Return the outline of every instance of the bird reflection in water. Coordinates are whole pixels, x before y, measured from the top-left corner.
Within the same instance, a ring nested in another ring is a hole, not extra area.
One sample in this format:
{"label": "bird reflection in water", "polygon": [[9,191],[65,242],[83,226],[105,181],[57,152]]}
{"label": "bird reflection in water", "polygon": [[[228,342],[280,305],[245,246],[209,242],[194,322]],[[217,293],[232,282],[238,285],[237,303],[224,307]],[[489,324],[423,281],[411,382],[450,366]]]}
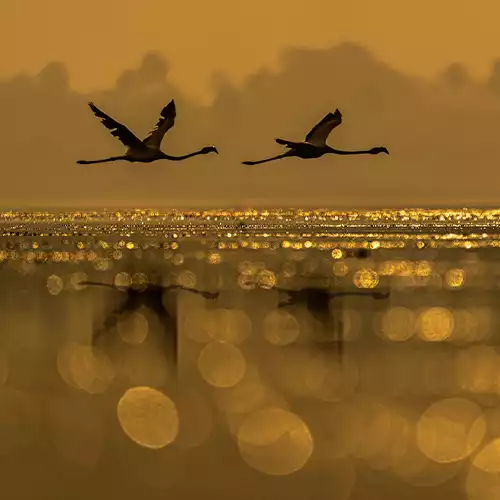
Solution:
{"label": "bird reflection in water", "polygon": [[287,299],[278,303],[278,308],[282,308],[299,304],[303,304],[312,316],[325,327],[327,334],[333,334],[337,347],[340,358],[343,353],[343,325],[339,314],[333,316],[330,303],[333,299],[346,296],[363,296],[370,297],[376,300],[387,299],[390,295],[389,290],[384,292],[367,290],[368,291],[335,291],[324,288],[312,287],[307,287],[296,290],[274,287],[274,290],[288,295]]}
{"label": "bird reflection in water", "polygon": [[215,299],[219,296],[219,292],[211,293],[213,292],[202,291],[180,285],[172,285],[166,286],[153,283],[149,283],[133,284],[127,287],[106,283],[90,281],[82,281],[81,285],[98,286],[111,288],[125,293],[126,299],[119,306],[107,314],[101,325],[94,330],[91,344],[96,345],[100,338],[111,329],[116,327],[119,321],[124,317],[128,317],[142,307],[144,307],[155,313],[159,319],[161,324],[165,331],[168,344],[168,349],[173,365],[177,367],[178,349],[178,336],[176,318],[176,311],[172,316],[166,309],[164,305],[164,293],[182,290],[200,295],[206,299]]}
{"label": "bird reflection in water", "polygon": [[[333,337],[326,340],[336,342],[338,356],[341,358],[343,354],[344,344],[344,325],[341,317],[342,307],[336,300],[336,305],[331,304],[333,299],[348,296],[366,296],[376,300],[387,299],[390,295],[390,291],[375,291],[371,290],[361,291],[362,290],[347,291],[333,290],[316,286],[310,286],[297,289],[286,289],[278,287],[273,287],[272,289],[288,295],[287,299],[278,303],[278,308],[282,308],[297,305],[304,305],[314,319],[321,323],[325,328],[327,335]],[[346,258],[367,259],[371,254],[370,250],[366,248],[360,248],[356,249],[347,249],[343,251]]]}

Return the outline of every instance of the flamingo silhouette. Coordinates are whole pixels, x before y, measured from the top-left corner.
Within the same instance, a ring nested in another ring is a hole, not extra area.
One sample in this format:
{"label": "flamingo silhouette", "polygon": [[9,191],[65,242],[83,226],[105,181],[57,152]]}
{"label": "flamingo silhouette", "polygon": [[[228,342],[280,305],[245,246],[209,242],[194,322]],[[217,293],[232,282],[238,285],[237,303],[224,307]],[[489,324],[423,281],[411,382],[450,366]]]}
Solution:
{"label": "flamingo silhouette", "polygon": [[342,123],[342,114],[338,109],[333,113],[328,113],[320,122],[316,124],[306,136],[305,141],[299,142],[295,142],[277,138],[276,142],[287,147],[288,151],[279,155],[261,160],[253,161],[244,161],[243,164],[248,165],[255,165],[272,161],[288,157],[298,157],[304,159],[309,159],[318,158],[326,154],[349,155],[373,154],[378,154],[382,153],[389,154],[389,151],[384,147],[374,147],[368,150],[349,151],[339,150],[333,148],[325,143],[331,131]]}
{"label": "flamingo silhouette", "polygon": [[313,317],[328,328],[333,330],[338,335],[337,342],[339,356],[343,355],[343,342],[341,329],[333,328],[332,319],[330,312],[330,301],[336,297],[349,296],[367,296],[377,300],[389,298],[390,294],[389,290],[385,292],[371,291],[334,291],[322,288],[314,287],[307,287],[296,290],[273,287],[279,292],[286,293],[289,297],[285,300],[278,303],[278,308],[282,308],[298,304],[304,304]]}
{"label": "flamingo silhouette", "polygon": [[116,326],[120,318],[124,316],[127,317],[143,306],[154,312],[158,316],[167,334],[170,330],[174,333],[167,335],[174,365],[177,365],[178,351],[177,327],[173,317],[165,310],[163,303],[163,294],[170,291],[183,290],[203,296],[204,298],[214,300],[219,296],[219,292],[212,293],[178,285],[174,285],[164,286],[152,283],[124,288],[113,284],[90,281],[83,281],[79,284],[84,285],[105,287],[126,292],[126,299],[106,316],[101,326],[94,331],[92,342],[94,346],[102,336],[108,331]]}
{"label": "flamingo silhouette", "polygon": [[214,146],[208,146],[204,147],[198,151],[181,156],[174,156],[165,154],[160,148],[163,138],[167,131],[174,126],[176,115],[176,110],[174,100],[171,100],[169,104],[163,108],[159,119],[155,127],[143,141],[142,141],[125,126],[112,118],[106,114],[90,102],[89,106],[95,115],[101,119],[101,123],[109,130],[113,136],[118,138],[128,149],[125,155],[110,157],[98,160],[80,160],[76,162],[79,164],[91,164],[109,162],[123,160],[130,162],[135,162],[150,163],[155,161],[164,159],[174,161],[180,161],[198,155],[214,152],[218,154],[218,149]]}

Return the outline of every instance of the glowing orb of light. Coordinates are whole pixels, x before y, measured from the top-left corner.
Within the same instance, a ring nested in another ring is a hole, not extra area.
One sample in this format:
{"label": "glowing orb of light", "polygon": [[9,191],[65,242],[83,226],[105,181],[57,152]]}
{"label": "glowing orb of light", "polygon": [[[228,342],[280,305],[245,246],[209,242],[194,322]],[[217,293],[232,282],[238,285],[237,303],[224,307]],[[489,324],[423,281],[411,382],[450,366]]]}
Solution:
{"label": "glowing orb of light", "polygon": [[382,318],[381,330],[387,340],[402,342],[409,340],[415,334],[417,321],[415,314],[410,309],[403,307],[394,307],[387,311]]}
{"label": "glowing orb of light", "polygon": [[372,269],[363,268],[358,270],[354,275],[353,280],[354,283],[357,288],[374,288],[378,285],[379,281],[379,277],[376,271]]}
{"label": "glowing orb of light", "polygon": [[283,346],[293,343],[299,335],[300,331],[300,327],[296,318],[288,312],[283,310],[274,310],[267,315],[264,321],[264,336],[267,341],[274,345]]}
{"label": "glowing orb of light", "polygon": [[481,409],[476,403],[462,398],[450,398],[431,404],[422,415],[417,425],[417,444],[421,452],[432,460],[439,463],[446,463],[457,462],[469,456],[480,444],[485,436],[486,428],[486,422]]}
{"label": "glowing orb of light", "polygon": [[312,454],[314,445],[312,436],[307,426],[297,415],[280,408],[266,408],[251,414],[245,419],[238,431],[238,445],[241,456],[250,467],[269,475],[288,475],[300,470],[307,462]]}
{"label": "glowing orb of light", "polygon": [[469,500],[496,500],[500,499],[500,439],[496,438],[484,446],[473,459],[468,472],[465,486]]}
{"label": "glowing orb of light", "polygon": [[179,416],[174,402],[163,393],[150,387],[141,386],[128,389],[120,400],[117,407],[117,417],[124,433],[133,441],[142,446],[153,449],[163,448],[175,440],[179,431]]}
{"label": "glowing orb of light", "polygon": [[453,288],[458,288],[462,287],[465,283],[466,277],[465,270],[457,268],[452,268],[447,271],[445,276],[445,280],[448,287]]}
{"label": "glowing orb of light", "polygon": [[441,307],[431,307],[422,312],[418,319],[418,328],[421,338],[427,341],[442,341],[448,339],[453,332],[455,324],[453,315],[447,308]]}
{"label": "glowing orb of light", "polygon": [[247,364],[242,352],[235,346],[226,342],[221,342],[215,341],[206,345],[201,352],[198,359],[198,368],[203,378],[211,385],[222,388],[232,387],[238,384],[243,378],[246,372]]}
{"label": "glowing orb of light", "polygon": [[139,311],[135,311],[128,316],[117,323],[117,330],[122,340],[126,343],[138,345],[144,342],[148,336],[149,324],[145,315]]}
{"label": "glowing orb of light", "polygon": [[63,286],[63,281],[59,276],[55,275],[52,275],[47,278],[47,284],[46,284],[48,292],[52,295],[57,295],[63,290],[64,284]]}

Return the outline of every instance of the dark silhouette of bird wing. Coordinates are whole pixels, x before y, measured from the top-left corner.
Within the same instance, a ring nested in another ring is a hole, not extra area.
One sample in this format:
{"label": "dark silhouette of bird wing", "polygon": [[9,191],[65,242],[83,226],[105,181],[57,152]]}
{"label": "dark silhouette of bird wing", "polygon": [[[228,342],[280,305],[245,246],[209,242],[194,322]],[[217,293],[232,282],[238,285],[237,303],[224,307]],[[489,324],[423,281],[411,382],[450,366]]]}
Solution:
{"label": "dark silhouette of bird wing", "polygon": [[219,292],[213,292],[201,291],[193,288],[187,287],[180,285],[170,285],[168,286],[162,287],[165,291],[174,290],[182,290],[201,295],[205,298],[210,299],[214,299],[218,297],[219,296]]}
{"label": "dark silhouette of bird wing", "polygon": [[274,287],[269,289],[271,290],[275,290],[282,293],[293,294],[301,293],[302,289],[287,289],[276,286]]}
{"label": "dark silhouette of bird wing", "polygon": [[[100,337],[101,337],[112,328],[116,327],[121,318],[124,319],[136,311],[143,305],[151,305],[146,303],[135,293],[128,293],[125,300],[118,306],[109,312],[99,328],[94,329],[93,340],[93,344],[95,345]],[[157,313],[162,313],[161,308],[152,308]],[[94,282],[92,284],[104,285],[106,284]],[[116,289],[113,285],[107,285],[112,287]]]}
{"label": "dark silhouette of bird wing", "polygon": [[383,299],[387,299],[390,295],[390,291],[374,291],[370,290],[364,291],[338,291],[326,289],[314,288],[308,288],[308,287],[296,290],[279,288],[278,286],[273,289],[279,292],[286,293],[290,296],[289,300],[281,303],[280,307],[302,299],[306,299],[308,295],[314,293],[319,294],[323,294],[332,298],[344,296],[367,296],[378,300]]}
{"label": "dark silhouette of bird wing", "polygon": [[[145,286],[146,291],[153,292],[153,291],[157,292],[175,290],[182,290],[201,295],[205,298],[210,299],[214,299],[219,296],[219,292],[213,292],[201,291],[194,288],[186,287],[178,284],[166,286],[149,284]],[[99,286],[111,288],[118,290],[121,288],[129,288],[130,291],[134,291],[133,287],[120,287],[114,284],[105,283],[101,282],[87,281],[81,281],[78,285],[84,285]]]}
{"label": "dark silhouette of bird wing", "polygon": [[132,148],[142,148],[143,146],[142,141],[133,134],[127,127],[113,119],[98,108],[91,102],[89,102],[89,106],[95,115],[97,117],[101,119],[101,123],[108,129],[113,136],[117,138],[126,146]]}
{"label": "dark silhouette of bird wing", "polygon": [[338,126],[342,123],[342,116],[341,112],[337,109],[334,113],[329,113],[318,123],[317,123],[307,135],[305,141],[318,146],[324,146],[328,137],[332,130]]}
{"label": "dark silhouette of bird wing", "polygon": [[275,290],[281,293],[286,293],[288,296],[288,298],[278,303],[277,307],[280,308],[288,306],[306,299],[307,292],[303,289],[286,289],[278,287],[274,287],[270,290]]}
{"label": "dark silhouette of bird wing", "polygon": [[160,117],[155,127],[144,140],[143,143],[148,146],[156,148],[159,148],[164,136],[169,129],[172,128],[175,122],[176,114],[176,110],[174,100],[171,100],[169,104],[163,108],[161,112]]}
{"label": "dark silhouette of bird wing", "polygon": [[287,147],[292,149],[298,146],[300,146],[301,143],[299,143],[292,141],[285,140],[280,138],[276,138],[275,140],[278,144],[283,145]]}
{"label": "dark silhouette of bird wing", "polygon": [[112,328],[116,327],[121,317],[123,318],[123,315],[129,315],[134,312],[136,308],[132,305],[132,301],[128,298],[124,303],[119,306],[108,313],[102,322],[100,327],[94,328],[94,332],[92,338],[92,342],[94,346],[102,336]]}
{"label": "dark silhouette of bird wing", "polygon": [[307,296],[307,294],[313,293],[317,292],[326,294],[335,293],[326,288],[322,288],[312,287],[311,286],[297,289],[288,289],[282,288],[275,286],[270,290],[275,290],[279,292],[286,293],[290,295],[294,295]]}
{"label": "dark silhouette of bird wing", "polygon": [[368,290],[364,291],[348,291],[330,292],[329,294],[331,298],[339,297],[344,296],[366,296],[371,297],[377,300],[389,298],[390,296],[390,291],[386,290],[387,291],[377,291]]}
{"label": "dark silhouette of bird wing", "polygon": [[77,284],[82,285],[101,286],[115,289],[117,289],[116,285],[112,284],[104,283],[100,282],[86,281],[82,281]]}

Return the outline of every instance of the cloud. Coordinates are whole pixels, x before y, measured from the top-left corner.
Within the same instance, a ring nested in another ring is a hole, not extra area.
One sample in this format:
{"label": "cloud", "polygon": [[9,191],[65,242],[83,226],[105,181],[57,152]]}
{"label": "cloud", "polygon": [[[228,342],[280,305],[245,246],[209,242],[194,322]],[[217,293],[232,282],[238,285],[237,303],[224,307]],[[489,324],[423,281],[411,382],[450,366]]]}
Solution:
{"label": "cloud", "polygon": [[[171,81],[171,67],[159,52],[147,53],[138,67],[123,71],[113,88],[87,95],[72,91],[66,66],[52,61],[36,76],[20,75],[0,81],[2,176],[0,191],[3,206],[15,208],[70,206],[227,206],[262,205],[354,207],[361,206],[498,204],[500,151],[497,146],[500,121],[500,65],[494,60],[488,81],[474,82],[463,65],[454,62],[433,81],[426,81],[394,70],[357,44],[346,43],[324,50],[293,48],[286,51],[275,69],[258,71],[237,87],[221,72],[213,76],[214,102],[208,107],[189,100]],[[75,160],[110,156],[123,152],[123,146],[107,132],[86,106],[89,100],[142,137],[155,125],[161,108],[173,97],[177,104],[177,125],[167,134],[162,145],[166,152],[181,154],[215,143],[222,154],[203,156],[177,163],[163,161],[148,165],[119,163],[90,166],[76,165]],[[282,148],[273,141],[277,137],[300,141],[318,120],[338,106],[345,120],[331,135],[328,143],[342,149],[362,149],[385,144],[392,156],[328,157],[316,160],[287,159],[250,169],[239,162],[279,154]]]}

